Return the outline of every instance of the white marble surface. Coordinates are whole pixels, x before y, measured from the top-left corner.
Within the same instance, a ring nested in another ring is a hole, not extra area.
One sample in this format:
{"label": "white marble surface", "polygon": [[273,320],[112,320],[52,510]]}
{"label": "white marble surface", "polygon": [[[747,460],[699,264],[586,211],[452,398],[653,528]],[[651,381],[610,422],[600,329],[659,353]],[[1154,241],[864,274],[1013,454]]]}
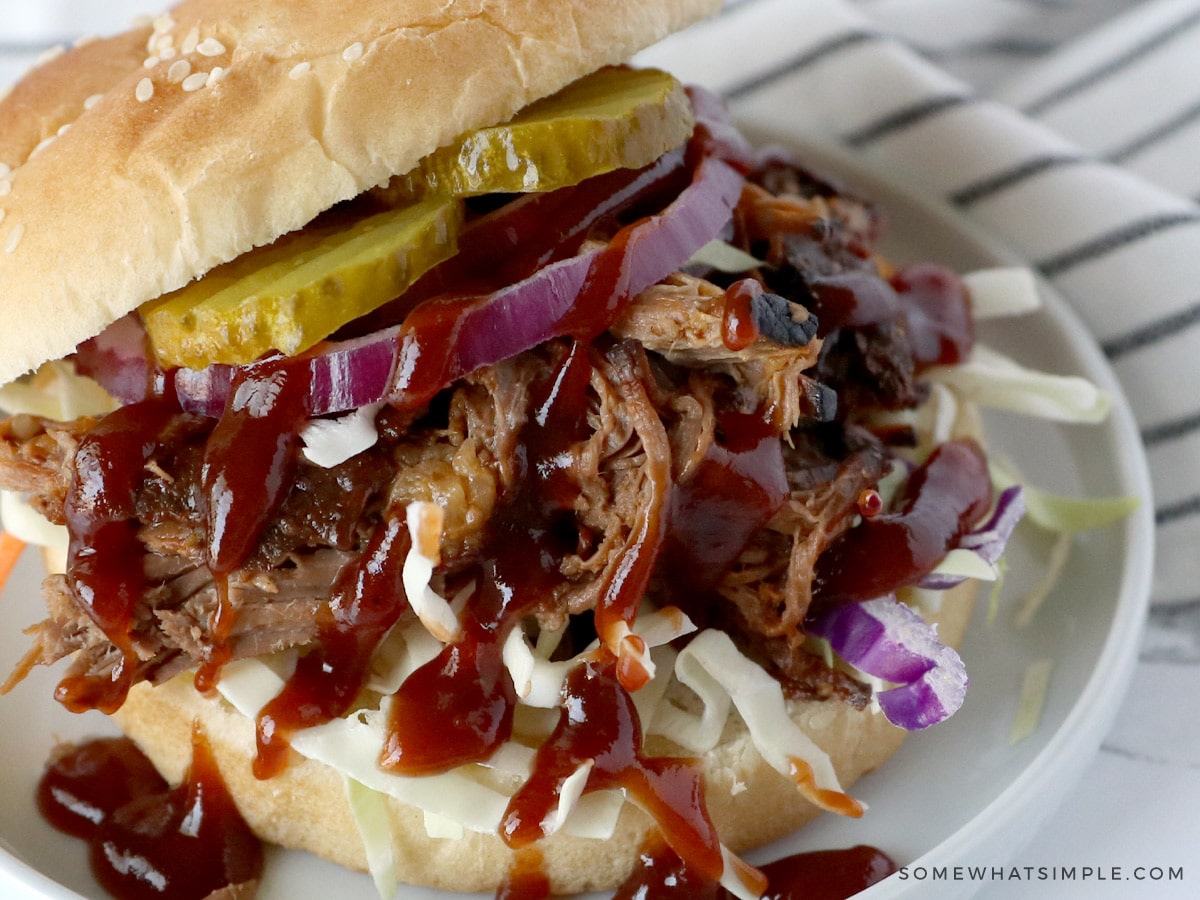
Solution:
{"label": "white marble surface", "polygon": [[[1073,900],[1077,898],[1200,898],[1200,584],[1194,600],[1151,609],[1132,686],[1101,749],[1057,813],[1044,826],[1028,836],[1028,843],[1000,873],[991,870],[988,859],[971,861],[989,871],[980,880],[963,884],[978,889],[979,900]],[[141,0],[106,0],[99,2],[73,0],[0,0],[0,84],[9,82],[51,44],[81,34],[112,30],[152,4]],[[1150,875],[1159,870],[1182,870],[1182,880],[1138,880],[1144,870]],[[1046,880],[1066,869],[1075,871],[1074,881]]]}

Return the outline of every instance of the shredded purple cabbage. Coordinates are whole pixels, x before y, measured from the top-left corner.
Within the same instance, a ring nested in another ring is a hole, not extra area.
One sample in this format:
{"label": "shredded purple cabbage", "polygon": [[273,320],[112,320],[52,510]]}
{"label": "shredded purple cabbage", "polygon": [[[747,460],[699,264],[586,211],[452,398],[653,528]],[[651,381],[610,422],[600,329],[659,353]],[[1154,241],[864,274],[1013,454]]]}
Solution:
{"label": "shredded purple cabbage", "polygon": [[[982,525],[966,534],[960,540],[956,548],[969,550],[977,554],[991,565],[995,566],[1003,554],[1017,522],[1023,517],[1026,507],[1024,493],[1020,485],[1012,485],[999,495],[993,514]],[[932,572],[920,581],[919,587],[934,590],[946,590],[954,587],[966,580],[963,576],[945,575]]]}
{"label": "shredded purple cabbage", "polygon": [[956,712],[963,703],[968,681],[964,663],[955,651],[941,643],[934,628],[909,607],[891,595],[867,601],[838,604],[823,612],[807,624],[808,633],[824,638],[845,661],[866,673],[899,686],[878,692],[877,700],[890,722],[908,730],[919,730],[941,721]]}

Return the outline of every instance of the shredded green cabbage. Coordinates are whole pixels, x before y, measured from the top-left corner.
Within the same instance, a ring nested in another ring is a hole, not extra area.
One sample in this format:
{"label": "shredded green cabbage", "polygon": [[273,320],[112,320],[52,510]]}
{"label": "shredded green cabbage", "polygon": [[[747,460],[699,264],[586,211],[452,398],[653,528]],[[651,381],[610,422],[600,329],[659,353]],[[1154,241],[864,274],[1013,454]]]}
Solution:
{"label": "shredded green cabbage", "polygon": [[0,409],[10,414],[29,414],[59,421],[69,421],[84,415],[101,415],[115,409],[118,403],[94,380],[76,374],[73,364],[65,361],[52,361],[45,364],[31,376],[0,386]]}
{"label": "shredded green cabbage", "polygon": [[964,275],[962,279],[970,295],[972,315],[976,321],[1022,315],[1038,310],[1042,304],[1035,275],[1030,269],[1022,267],[1006,267],[978,270]]}
{"label": "shredded green cabbage", "polygon": [[1112,405],[1110,396],[1084,377],[1054,375],[1025,367],[1008,357],[984,345],[976,345],[970,359],[958,365],[933,367],[926,374],[930,380],[950,387],[963,397],[983,407],[1000,409],[1055,421],[1092,424],[1104,421]]}
{"label": "shredded green cabbage", "polygon": [[1140,502],[1136,496],[1076,497],[1056,494],[1036,488],[1007,468],[993,462],[989,469],[993,483],[1000,491],[1019,482],[1023,487],[1026,503],[1026,520],[1045,530],[1058,533],[1071,533],[1105,527],[1124,518],[1136,510]]}
{"label": "shredded green cabbage", "polygon": [[766,266],[765,262],[720,239],[715,239],[699,248],[689,260],[687,265],[701,265],[727,273],[739,273]]}
{"label": "shredded green cabbage", "polygon": [[1024,675],[1018,710],[1012,725],[1009,743],[1015,745],[1031,735],[1036,729],[1040,722],[1048,691],[1050,678],[1054,665],[1054,660],[1047,658],[1034,661],[1027,668]]}
{"label": "shredded green cabbage", "polygon": [[381,900],[389,900],[396,892],[399,882],[395,864],[394,841],[388,813],[386,796],[363,785],[349,776],[343,776],[348,803],[357,828],[362,839],[369,871]]}

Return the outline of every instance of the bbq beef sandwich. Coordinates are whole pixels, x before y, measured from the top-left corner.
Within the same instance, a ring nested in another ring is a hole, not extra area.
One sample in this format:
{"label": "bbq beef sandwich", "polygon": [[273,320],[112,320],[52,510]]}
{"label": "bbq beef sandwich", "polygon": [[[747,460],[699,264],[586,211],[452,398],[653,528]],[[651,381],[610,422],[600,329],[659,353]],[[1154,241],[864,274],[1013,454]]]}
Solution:
{"label": "bbq beef sandwich", "polygon": [[763,881],[734,855],[790,831],[822,810],[861,815],[847,787],[892,754],[904,736],[957,710],[967,681],[952,645],[964,631],[971,589],[946,561],[989,552],[1012,518],[1010,497],[994,498],[972,408],[931,417],[927,373],[967,359],[974,340],[968,293],[959,277],[932,264],[898,268],[878,255],[879,210],[782,156],[749,147],[712,99],[659,72],[621,66],[637,50],[719,6],[711,0],[529,0],[308,2],[197,0],[117,37],[81,43],[34,69],[0,104],[0,298],[4,311],[0,398],[17,413],[0,424],[0,474],[8,529],[66,553],[43,587],[48,612],[8,688],[33,666],[67,660],[56,698],[70,709],[110,712],[171,780],[190,763],[194,723],[205,735],[244,817],[261,837],[387,877],[456,890],[493,890],[528,847],[557,893],[613,886],[626,877],[646,839],[657,834],[694,876],[755,897]]}

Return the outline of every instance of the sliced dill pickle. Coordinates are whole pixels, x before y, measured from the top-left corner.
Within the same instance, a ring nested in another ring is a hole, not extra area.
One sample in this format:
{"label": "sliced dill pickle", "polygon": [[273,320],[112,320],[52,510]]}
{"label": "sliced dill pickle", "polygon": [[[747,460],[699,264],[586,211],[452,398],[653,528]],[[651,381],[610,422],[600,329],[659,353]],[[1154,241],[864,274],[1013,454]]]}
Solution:
{"label": "sliced dill pickle", "polygon": [[371,311],[402,293],[424,272],[455,253],[463,213],[459,200],[433,196],[421,202],[371,216],[352,223],[316,224],[287,235],[215,269],[181,289],[144,305],[139,311],[158,359],[167,366],[203,367],[212,363],[246,364],[274,349],[292,355],[311,347],[344,324]]}
{"label": "sliced dill pickle", "polygon": [[395,178],[384,190],[395,204],[431,193],[460,196],[545,191],[567,186],[614,169],[643,167],[684,142],[692,132],[694,122],[691,104],[680,82],[658,69],[605,68],[574,82],[561,91],[527,107],[507,123],[475,131],[425,157],[412,172]]}
{"label": "sliced dill pickle", "polygon": [[401,294],[423,273],[456,252],[456,236],[463,214],[458,196],[554,190],[615,169],[644,167],[688,138],[694,125],[691,105],[680,82],[660,70],[616,67],[599,71],[526,108],[508,123],[478,130],[426,157],[414,170],[372,193],[393,208],[355,223],[314,224],[215,269],[180,290],[144,305],[140,312],[158,360],[165,365],[198,368],[214,363],[244,364],[275,349],[291,355],[307,349],[342,326]]}

